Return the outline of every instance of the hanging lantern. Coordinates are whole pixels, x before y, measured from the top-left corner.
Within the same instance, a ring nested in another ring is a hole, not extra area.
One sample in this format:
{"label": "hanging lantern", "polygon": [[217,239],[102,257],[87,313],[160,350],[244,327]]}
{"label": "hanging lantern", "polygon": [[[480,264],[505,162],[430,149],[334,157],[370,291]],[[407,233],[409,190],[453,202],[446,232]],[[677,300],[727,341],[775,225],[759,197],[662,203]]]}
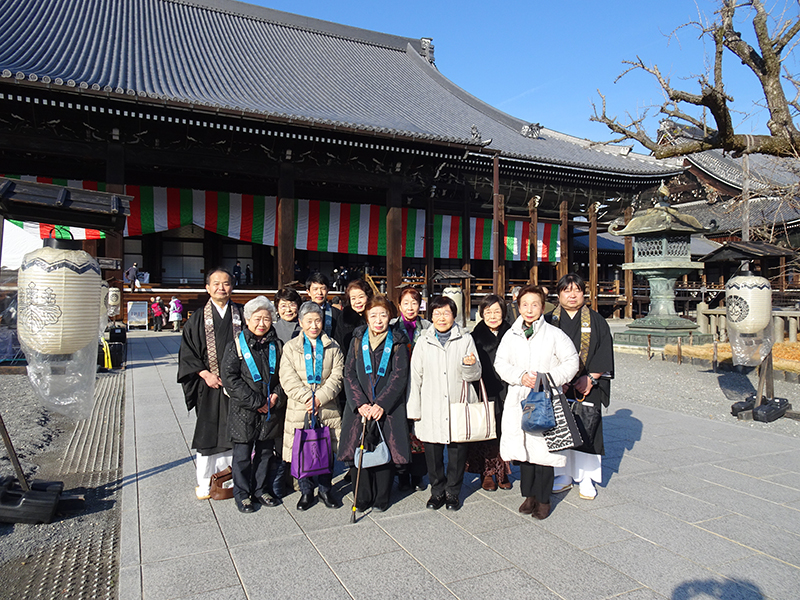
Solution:
{"label": "hanging lantern", "polygon": [[91,343],[96,342],[97,330],[94,326],[87,327],[87,318],[95,322],[101,303],[101,276],[99,263],[81,248],[81,241],[46,239],[44,247],[25,255],[18,275],[18,334],[22,343],[34,351],[47,355],[66,355],[74,353]]}
{"label": "hanging lantern", "polygon": [[728,327],[740,333],[747,334],[755,334],[761,332],[770,324],[772,311],[771,301],[772,299],[771,288],[768,280],[762,277],[756,276],[748,271],[743,271],[741,275],[736,275],[728,281],[725,287],[726,291],[726,306]]}
{"label": "hanging lantern", "polygon": [[120,310],[122,298],[122,296],[120,288],[114,287],[110,287],[108,291],[108,314],[112,317],[120,314]]}

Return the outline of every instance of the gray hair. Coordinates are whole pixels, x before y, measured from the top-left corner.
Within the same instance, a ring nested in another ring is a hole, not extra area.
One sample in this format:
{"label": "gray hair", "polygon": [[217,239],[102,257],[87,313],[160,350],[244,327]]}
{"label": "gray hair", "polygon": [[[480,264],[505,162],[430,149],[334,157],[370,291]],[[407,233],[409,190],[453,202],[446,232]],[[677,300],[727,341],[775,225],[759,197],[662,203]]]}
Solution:
{"label": "gray hair", "polygon": [[274,323],[277,319],[276,309],[273,304],[269,299],[262,295],[260,295],[252,299],[245,304],[243,309],[245,320],[249,321],[253,314],[262,310],[267,310],[270,314],[272,320]]}
{"label": "gray hair", "polygon": [[512,299],[516,300],[522,288],[520,286],[516,286],[512,288],[511,293]]}
{"label": "gray hair", "polygon": [[305,301],[300,307],[298,313],[298,321],[301,321],[307,314],[314,313],[318,314],[322,319],[323,313],[321,307],[316,303],[312,301]]}

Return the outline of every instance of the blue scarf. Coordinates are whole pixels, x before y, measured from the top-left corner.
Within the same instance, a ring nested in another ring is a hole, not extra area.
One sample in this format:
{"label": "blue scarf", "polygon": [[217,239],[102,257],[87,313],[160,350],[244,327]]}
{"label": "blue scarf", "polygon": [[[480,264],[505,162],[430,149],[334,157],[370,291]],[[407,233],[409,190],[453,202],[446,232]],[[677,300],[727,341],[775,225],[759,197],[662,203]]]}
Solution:
{"label": "blue scarf", "polygon": [[317,388],[322,383],[322,375],[324,352],[321,336],[316,339],[316,346],[313,350],[309,338],[303,333],[304,343],[304,354],[307,383],[311,386],[312,392],[312,428],[316,427],[315,393]]}
{"label": "blue scarf", "polygon": [[387,335],[384,341],[384,346],[376,377],[372,376],[373,371],[369,341],[369,329],[366,329],[362,337],[362,354],[366,373],[370,378],[372,389],[372,401],[374,404],[377,383],[380,378],[386,374],[393,345],[393,337],[392,328],[387,329]]}

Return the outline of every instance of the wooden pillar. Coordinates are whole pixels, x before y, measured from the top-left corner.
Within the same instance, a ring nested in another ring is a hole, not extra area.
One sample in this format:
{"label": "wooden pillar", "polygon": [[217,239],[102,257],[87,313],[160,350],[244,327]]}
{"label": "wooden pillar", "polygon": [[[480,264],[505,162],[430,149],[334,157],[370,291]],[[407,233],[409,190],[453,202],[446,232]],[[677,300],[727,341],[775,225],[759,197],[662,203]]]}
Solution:
{"label": "wooden pillar", "polygon": [[[115,194],[124,194],[125,188],[125,165],[124,146],[120,143],[108,143],[106,165],[106,191]],[[109,285],[123,288],[123,272],[129,265],[124,265],[124,243],[123,236],[121,231],[107,232],[104,252],[106,257],[119,259],[122,268],[118,270],[104,270],[103,277],[109,279]],[[141,264],[140,268],[145,267]]]}
{"label": "wooden pillar", "polygon": [[433,233],[434,225],[434,199],[431,194],[427,200],[426,212],[424,248],[425,248],[425,271],[426,285],[429,299],[433,297],[434,256],[434,237]]}
{"label": "wooden pillar", "polygon": [[560,243],[560,261],[557,270],[557,275],[559,279],[569,273],[568,231],[569,225],[568,202],[565,200],[560,202],[560,229],[559,233]]}
{"label": "wooden pillar", "polygon": [[[464,190],[464,209],[462,217],[462,269],[471,274],[471,245],[470,230],[471,208],[469,194],[467,187],[465,185]],[[471,278],[465,278],[463,289],[464,301],[465,321],[469,321],[471,314]]]}
{"label": "wooden pillar", "polygon": [[[633,271],[629,270],[624,270],[624,284],[626,304],[625,309],[625,318],[630,319],[633,317]],[[631,236],[624,236],[624,263],[631,263],[634,261],[633,252],[633,241]],[[624,218],[626,226],[633,217],[633,208],[629,206],[625,209]]]}
{"label": "wooden pillar", "polygon": [[778,285],[780,292],[785,292],[786,288],[786,280],[787,282],[786,273],[786,257],[782,255],[779,259],[779,266]]}
{"label": "wooden pillar", "polygon": [[535,196],[529,200],[529,215],[530,219],[529,230],[530,257],[529,284],[538,285],[538,280],[539,276],[538,271],[538,206],[539,197]]}
{"label": "wooden pillar", "polygon": [[283,163],[280,167],[280,172],[278,190],[278,236],[277,259],[277,287],[281,288],[290,282],[294,280],[294,232],[295,218],[294,209],[295,191],[294,170],[290,164]]}
{"label": "wooden pillar", "polygon": [[387,209],[386,238],[386,263],[387,285],[386,293],[388,298],[397,305],[399,298],[398,286],[402,283],[402,198],[401,178],[392,175],[386,197]]}
{"label": "wooden pillar", "polygon": [[493,238],[495,245],[495,250],[493,258],[493,284],[494,292],[502,297],[505,297],[505,244],[504,233],[505,229],[504,204],[504,198],[499,192],[499,155],[495,154],[493,161]]}
{"label": "wooden pillar", "polygon": [[597,259],[597,204],[593,203],[589,205],[589,222],[590,226],[589,233],[589,288],[591,291],[591,308],[596,311],[598,310],[599,298],[598,266]]}

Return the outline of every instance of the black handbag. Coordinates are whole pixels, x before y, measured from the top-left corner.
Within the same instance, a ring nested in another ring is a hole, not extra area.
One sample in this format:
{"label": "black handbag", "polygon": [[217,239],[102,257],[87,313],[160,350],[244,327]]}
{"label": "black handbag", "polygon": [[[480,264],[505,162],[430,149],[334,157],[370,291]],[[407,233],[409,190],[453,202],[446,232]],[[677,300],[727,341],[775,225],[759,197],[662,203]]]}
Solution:
{"label": "black handbag", "polygon": [[601,420],[601,405],[587,402],[575,401],[571,403],[571,411],[575,419],[576,425],[583,440],[583,445],[574,449],[582,451],[593,453],[595,439]]}

